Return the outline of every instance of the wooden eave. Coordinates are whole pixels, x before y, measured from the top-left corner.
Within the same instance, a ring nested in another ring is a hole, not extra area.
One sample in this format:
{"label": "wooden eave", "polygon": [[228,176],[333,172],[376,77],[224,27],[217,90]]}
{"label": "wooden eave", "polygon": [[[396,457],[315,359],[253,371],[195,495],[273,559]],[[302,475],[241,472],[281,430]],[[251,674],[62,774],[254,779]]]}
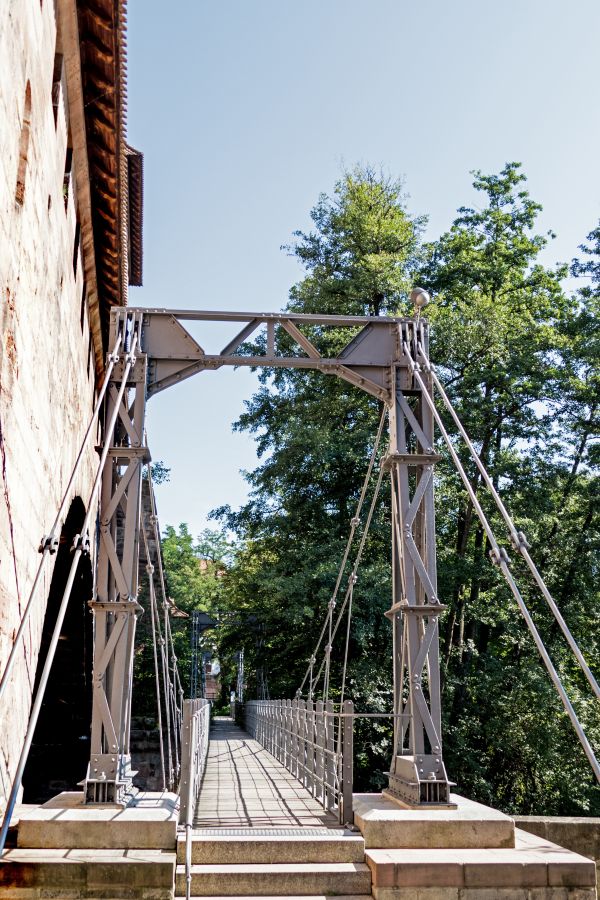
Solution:
{"label": "wooden eave", "polygon": [[128,199],[127,180],[128,168],[125,138],[126,114],[126,0],[77,0],[77,7],[83,95],[98,298],[103,348],[106,352],[111,307],[126,305],[128,277]]}

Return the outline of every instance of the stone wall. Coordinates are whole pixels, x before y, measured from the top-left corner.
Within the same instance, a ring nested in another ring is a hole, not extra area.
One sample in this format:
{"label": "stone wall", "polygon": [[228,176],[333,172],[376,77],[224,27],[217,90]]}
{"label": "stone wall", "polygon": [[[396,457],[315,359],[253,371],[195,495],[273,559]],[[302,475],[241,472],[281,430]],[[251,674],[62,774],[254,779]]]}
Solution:
{"label": "stone wall", "polygon": [[132,761],[132,769],[138,773],[134,778],[134,785],[142,790],[151,791],[160,791],[164,790],[160,750],[160,737],[156,721],[150,717],[132,717],[130,739],[130,746]]}
{"label": "stone wall", "polygon": [[[58,52],[74,52],[63,45],[53,0],[4,0],[0,5],[0,267],[1,315],[0,378],[0,667],[3,671],[39,560],[38,547],[42,535],[50,529],[91,414],[94,398],[94,365],[78,228],[78,208],[74,175],[65,172],[69,158],[68,85]],[[26,729],[47,599],[55,557],[49,557],[19,658],[10,685],[0,703],[0,807],[8,791]],[[97,458],[92,441],[64,512],[66,517],[72,498],[80,497],[87,505]]]}
{"label": "stone wall", "polygon": [[517,827],[532,834],[536,835],[595,861],[598,869],[600,862],[600,818],[594,817],[519,816],[515,816],[515,823]]}

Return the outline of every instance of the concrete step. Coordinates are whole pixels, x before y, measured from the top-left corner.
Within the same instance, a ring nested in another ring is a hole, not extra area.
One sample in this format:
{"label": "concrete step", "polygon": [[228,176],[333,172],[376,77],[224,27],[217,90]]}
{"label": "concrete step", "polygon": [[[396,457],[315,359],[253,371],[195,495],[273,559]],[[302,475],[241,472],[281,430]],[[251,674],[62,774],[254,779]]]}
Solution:
{"label": "concrete step", "polygon": [[[361,835],[345,829],[311,828],[290,828],[282,829],[195,829],[192,835],[192,864],[217,865],[225,862],[234,864],[304,863],[364,862],[364,840]],[[177,843],[177,859],[180,864],[185,862],[186,835],[179,835]]]}
{"label": "concrete step", "polygon": [[17,848],[5,851],[0,859],[0,898],[10,900],[46,897],[83,897],[137,898],[151,897],[155,900],[169,900],[172,896],[175,867],[175,853],[156,850],[128,850],[28,849]]}
{"label": "concrete step", "polygon": [[[371,872],[365,863],[299,863],[289,864],[277,863],[273,864],[247,864],[195,865],[191,867],[192,881],[191,893],[196,897],[279,896],[359,895],[369,894],[371,889]],[[176,874],[176,896],[185,896],[185,867],[178,864]]]}
{"label": "concrete step", "polygon": [[569,896],[581,900],[595,900],[596,871],[594,862],[548,842],[516,830],[516,847],[512,849],[453,848],[435,849],[367,849],[365,856],[372,873],[373,895],[378,900],[411,900],[425,891],[434,892],[436,900],[442,900],[459,897],[463,900],[473,897],[516,898],[535,896],[541,900],[566,900]]}

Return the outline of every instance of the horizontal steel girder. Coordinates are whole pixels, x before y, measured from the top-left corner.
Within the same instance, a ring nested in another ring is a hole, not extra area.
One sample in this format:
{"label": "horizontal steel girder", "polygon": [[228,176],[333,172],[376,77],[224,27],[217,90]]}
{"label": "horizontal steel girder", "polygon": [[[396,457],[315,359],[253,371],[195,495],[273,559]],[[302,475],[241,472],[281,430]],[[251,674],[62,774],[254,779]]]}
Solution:
{"label": "horizontal steel girder", "polygon": [[[390,451],[384,463],[391,476],[392,502],[393,600],[388,615],[393,627],[395,736],[389,788],[393,795],[413,805],[448,804],[449,786],[442,757],[438,633],[438,618],[444,608],[437,599],[433,466],[439,458],[433,451],[433,419],[412,372],[419,353],[427,353],[427,334],[424,322],[406,318],[362,317],[118,308],[111,313],[111,347],[119,330],[136,354],[126,352],[114,368],[108,396],[108,409],[118,407],[118,427],[103,437],[111,444],[102,481],[98,570],[93,608],[95,619],[95,663],[91,761],[86,782],[87,802],[119,801],[130,785],[129,736],[133,642],[137,612],[138,568],[142,466],[149,457],[144,435],[145,402],[148,397],[197,373],[226,366],[307,368],[335,375],[385,402],[390,412]],[[243,324],[218,354],[207,353],[181,323],[186,321],[230,322]],[[321,333],[328,328],[348,329],[348,341],[335,358],[322,357],[317,347]],[[262,339],[249,356],[246,342],[262,333]]]}
{"label": "horizontal steel girder", "polygon": [[[148,396],[152,395],[197,373],[226,366],[307,368],[338,376],[388,404],[391,399],[391,367],[398,366],[406,373],[407,385],[409,364],[402,351],[403,341],[413,342],[414,320],[405,318],[328,316],[275,313],[238,313],[180,310],[146,309],[136,310],[143,319],[143,344],[149,365]],[[183,325],[187,321],[243,323],[242,327],[218,353],[207,353]],[[322,356],[316,346],[315,328],[323,332],[331,328],[348,330],[348,342],[336,358]],[[243,345],[263,332],[265,349],[251,355]],[[120,309],[113,312],[113,327],[126,312]],[[285,345],[281,349],[281,338],[285,334]]]}

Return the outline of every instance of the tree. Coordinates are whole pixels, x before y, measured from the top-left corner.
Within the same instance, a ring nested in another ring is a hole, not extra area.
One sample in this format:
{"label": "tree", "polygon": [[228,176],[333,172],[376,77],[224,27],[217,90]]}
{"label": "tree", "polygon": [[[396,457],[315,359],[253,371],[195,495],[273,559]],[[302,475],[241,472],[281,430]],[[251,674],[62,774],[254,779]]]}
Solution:
{"label": "tree", "polygon": [[[227,562],[231,557],[232,545],[221,531],[206,529],[195,542],[186,523],[181,523],[177,529],[170,525],[166,526],[161,542],[161,547],[167,596],[184,616],[170,616],[170,623],[180,676],[185,693],[188,697],[191,660],[190,631],[190,615],[195,610],[201,610],[216,618],[225,604],[224,596]],[[137,712],[153,713],[155,706],[152,637],[147,576],[144,572],[139,600],[147,611],[140,621],[136,654]],[[214,651],[216,645],[213,633],[208,632],[205,640],[206,648]],[[155,583],[161,615],[162,611],[158,574],[155,570]]]}
{"label": "tree", "polygon": [[[566,295],[562,284],[567,268],[542,266],[539,255],[552,236],[535,232],[540,207],[529,196],[519,164],[509,162],[498,175],[474,174],[479,207],[462,207],[448,233],[421,247],[422,220],[407,215],[401,185],[364,168],[343,175],[332,197],[322,196],[312,213],[314,229],[287,248],[305,265],[306,275],[291,291],[288,310],[346,314],[410,314],[406,292],[417,282],[431,290],[435,301],[426,312],[432,328],[431,357],[500,494],[535,548],[533,552],[574,633],[587,647],[591,664],[599,668],[598,537],[597,417],[598,367],[598,279],[600,232],[593,232],[573,273],[592,279],[576,296]],[[233,615],[221,634],[222,647],[245,647],[248,670],[268,668],[272,696],[294,696],[315,643],[332,592],[380,413],[379,403],[346,384],[319,373],[279,370],[262,372],[259,388],[235,427],[256,434],[261,464],[248,476],[252,497],[241,509],[216,511],[241,542],[224,583],[224,600]],[[445,455],[436,471],[439,595],[449,608],[442,623],[446,762],[463,793],[511,812],[570,813],[598,811],[598,793],[585,760],[508,589],[489,560],[487,541],[456,473]],[[390,599],[389,502],[384,495],[376,511],[355,591],[348,692],[360,710],[391,710],[391,632],[384,616]],[[600,745],[597,703],[586,700],[585,687],[545,606],[527,581],[523,592],[594,743]],[[369,731],[359,718],[356,789],[375,789],[383,783],[391,751],[389,722]],[[502,543],[505,527],[481,491],[480,476],[463,449],[451,421],[445,421],[470,478]],[[314,327],[309,337],[323,354],[335,355],[348,337]],[[339,690],[340,648],[333,660],[333,699]]]}
{"label": "tree", "polygon": [[[571,400],[581,322],[576,301],[561,289],[566,267],[544,268],[536,259],[550,237],[533,232],[540,207],[529,198],[518,163],[510,163],[496,176],[475,175],[474,187],[485,200],[478,208],[462,208],[450,231],[429,247],[421,276],[436,298],[429,314],[433,330],[432,353],[450,395],[501,495],[527,534],[552,590],[556,591],[565,562],[547,550],[566,518],[564,489],[571,443],[574,408]],[[443,467],[439,500],[440,592],[450,607],[446,620],[444,648],[447,763],[451,772],[471,795],[511,810],[563,812],[589,808],[594,792],[586,764],[508,591],[487,559],[489,546],[471,504],[448,465]],[[567,657],[546,611],[528,586],[524,594],[566,678]],[[460,449],[474,490],[480,490],[480,476]],[[570,541],[565,546],[569,569],[579,553]],[[487,509],[503,543],[505,531],[491,507]],[[581,609],[577,611],[563,604],[576,632]],[[565,592],[559,589],[556,598],[565,602]]]}
{"label": "tree", "polygon": [[[280,369],[261,373],[261,385],[235,427],[256,434],[262,464],[247,476],[252,489],[251,499],[239,512],[223,509],[217,513],[243,544],[229,577],[230,601],[244,621],[254,622],[254,628],[232,629],[227,641],[233,650],[243,639],[252,690],[252,669],[268,667],[271,696],[293,696],[313,647],[331,595],[381,413],[379,402],[347,384],[322,374]],[[304,266],[307,274],[290,292],[289,310],[301,313],[375,315],[405,311],[423,222],[408,215],[401,184],[364,167],[345,174],[335,187],[333,197],[321,196],[312,213],[314,228],[309,234],[297,232],[295,244],[287,248]],[[384,503],[380,504],[368,541],[355,594],[355,615],[351,649],[354,662],[351,689],[355,700],[370,709],[391,709],[390,630],[383,613],[389,606],[389,540]],[[358,785],[388,763],[390,729],[370,737],[371,746],[360,759]],[[324,355],[335,355],[349,339],[346,332],[313,328],[309,337]],[[339,692],[339,650],[336,646],[334,685]]]}

